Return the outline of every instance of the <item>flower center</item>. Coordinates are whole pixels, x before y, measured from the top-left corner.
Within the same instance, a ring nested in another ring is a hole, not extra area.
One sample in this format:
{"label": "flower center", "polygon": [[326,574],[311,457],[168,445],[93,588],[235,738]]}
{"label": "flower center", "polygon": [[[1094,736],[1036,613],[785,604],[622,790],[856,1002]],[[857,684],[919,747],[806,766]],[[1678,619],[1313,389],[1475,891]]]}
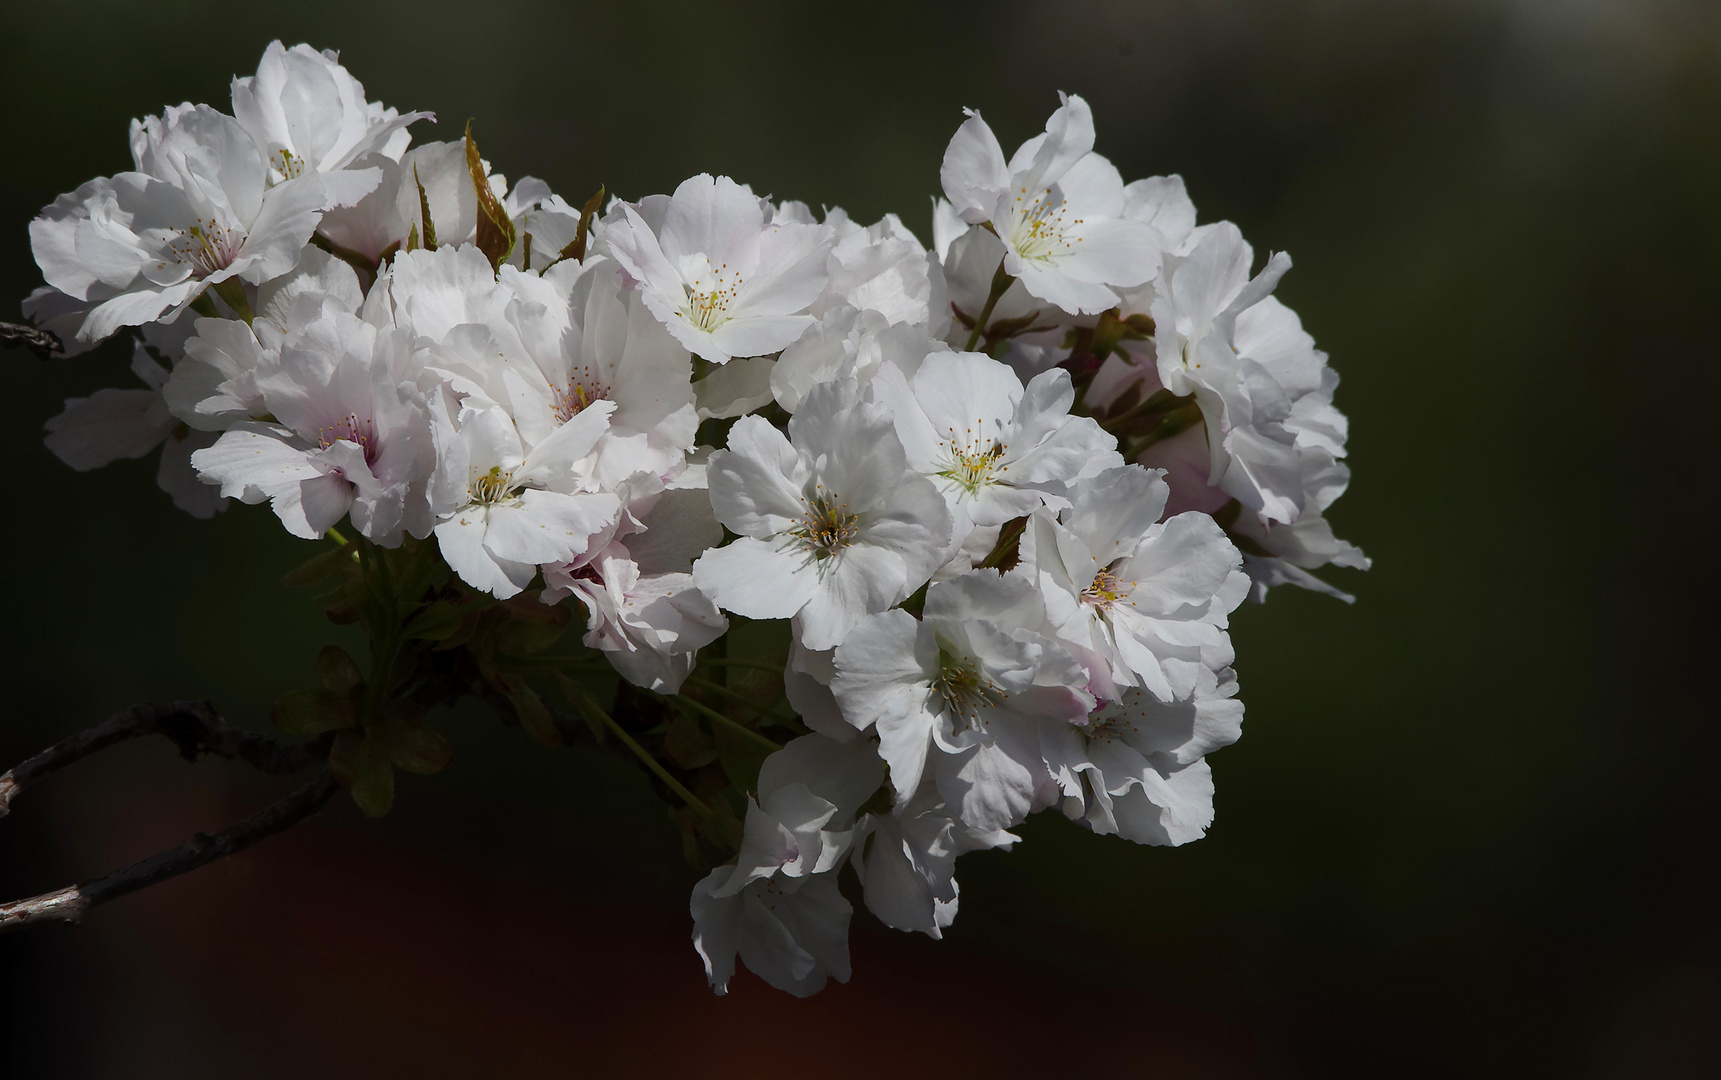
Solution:
{"label": "flower center", "polygon": [[499,466],[492,466],[487,472],[481,473],[473,467],[469,480],[468,491],[472,502],[487,505],[492,505],[508,500],[516,490],[513,480],[514,470],[504,470]]}
{"label": "flower center", "polygon": [[1089,587],[1082,592],[1081,597],[1083,601],[1103,610],[1115,603],[1127,598],[1137,583],[1133,581],[1123,581],[1108,567],[1098,571]]}
{"label": "flower center", "polygon": [[859,515],[850,512],[845,504],[821,490],[805,503],[806,509],[796,525],[789,530],[789,534],[817,559],[825,559],[848,547],[859,534]]}
{"label": "flower center", "polygon": [[212,218],[198,221],[180,232],[179,238],[169,243],[168,247],[178,262],[192,265],[195,277],[206,277],[231,265],[245,239],[244,234],[235,229],[229,229]]}
{"label": "flower center", "polygon": [[279,171],[282,181],[299,177],[305,173],[305,163],[304,159],[293,154],[290,150],[284,148],[276,152],[275,159],[271,161],[271,165]]}
{"label": "flower center", "polygon": [[998,475],[1008,471],[1008,465],[999,464],[1008,450],[1008,445],[996,439],[976,438],[975,432],[984,428],[984,422],[977,420],[975,425],[959,436],[952,427],[942,447],[945,467],[937,475],[953,479],[972,494],[985,485],[998,482]]}
{"label": "flower center", "polygon": [[361,420],[354,414],[349,414],[331,426],[319,428],[319,447],[325,450],[338,441],[347,441],[357,444],[362,449],[367,467],[374,464],[378,450],[376,443],[373,421]]}
{"label": "flower center", "polygon": [[1003,691],[982,674],[976,661],[966,656],[954,656],[941,648],[939,672],[931,686],[942,698],[946,711],[959,721],[958,726],[981,727],[980,710],[1001,705],[1007,696]]}
{"label": "flower center", "polygon": [[739,273],[729,271],[726,262],[713,271],[707,259],[704,270],[696,275],[694,282],[683,284],[688,296],[681,316],[700,330],[710,331],[728,320],[728,308],[735,300],[743,281]]}
{"label": "flower center", "polygon": [[586,377],[571,377],[567,386],[552,386],[555,396],[555,415],[560,423],[566,423],[595,401],[608,399],[610,389],[590,377]]}
{"label": "flower center", "polygon": [[1126,734],[1136,734],[1139,730],[1135,721],[1118,703],[1112,702],[1090,715],[1084,730],[1084,734],[1089,742],[1104,742],[1108,743],[1125,738]]}
{"label": "flower center", "polygon": [[[1065,238],[1066,231],[1082,224],[1084,219],[1067,217],[1065,204],[1061,194],[1054,199],[1051,191],[1044,189],[1030,198],[1025,187],[1016,197],[1013,209],[1014,225],[1011,231],[1010,242],[1020,257],[1047,261],[1055,256],[1067,254],[1074,244]],[[1074,242],[1082,242],[1078,236]]]}

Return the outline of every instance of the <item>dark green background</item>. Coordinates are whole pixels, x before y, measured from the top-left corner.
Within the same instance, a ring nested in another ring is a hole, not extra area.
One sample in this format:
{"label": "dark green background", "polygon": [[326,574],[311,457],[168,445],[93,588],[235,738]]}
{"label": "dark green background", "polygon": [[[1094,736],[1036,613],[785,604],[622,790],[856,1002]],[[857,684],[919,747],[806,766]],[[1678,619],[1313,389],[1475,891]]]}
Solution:
{"label": "dark green background", "polygon": [[[965,106],[980,107],[1008,148],[1039,129],[1062,87],[1090,99],[1103,151],[1130,177],[1180,171],[1204,220],[1234,219],[1258,250],[1290,250],[1297,265],[1279,289],[1345,376],[1338,403],[1352,416],[1353,488],[1330,516],[1377,561],[1372,572],[1335,575],[1356,606],[1285,589],[1233,621],[1248,717],[1243,742],[1215,756],[1218,823],[1192,847],[1148,850],[1036,818],[1017,852],[965,858],[961,918],[944,944],[855,925],[853,982],[803,1004],[743,977],[729,1000],[708,999],[682,911],[691,877],[643,781],[611,760],[537,748],[476,714],[446,718],[457,762],[443,777],[405,780],[394,816],[371,824],[346,807],[235,862],[99,910],[85,924],[0,939],[0,1067],[22,1076],[634,1074],[923,1075],[1679,1077],[1721,1075],[1721,981],[1714,916],[1716,711],[1713,704],[1721,163],[1721,19],[1712,3],[1577,1],[836,4],[318,3],[284,4],[8,4],[0,14],[0,88],[9,107],[0,198],[0,296],[23,297],[37,281],[24,228],[36,208],[86,179],[126,168],[125,121],[187,98],[227,107],[227,84],[274,36],[336,48],[375,98],[444,118],[419,138],[453,138],[468,115],[498,170],[543,177],[575,203],[599,183],[634,198],[707,170],[869,220],[893,209],[926,240],[941,153]],[[172,510],[143,462],[75,475],[42,449],[39,430],[63,397],[129,381],[123,349],[52,363],[6,354],[5,764],[134,701],[208,696],[239,721],[263,725],[268,700],[307,681],[317,645],[345,637],[276,580],[307,552],[258,507],[197,523]],[[143,745],[117,751],[24,797],[0,827],[0,892],[22,896],[91,875],[246,812],[279,785]]]}

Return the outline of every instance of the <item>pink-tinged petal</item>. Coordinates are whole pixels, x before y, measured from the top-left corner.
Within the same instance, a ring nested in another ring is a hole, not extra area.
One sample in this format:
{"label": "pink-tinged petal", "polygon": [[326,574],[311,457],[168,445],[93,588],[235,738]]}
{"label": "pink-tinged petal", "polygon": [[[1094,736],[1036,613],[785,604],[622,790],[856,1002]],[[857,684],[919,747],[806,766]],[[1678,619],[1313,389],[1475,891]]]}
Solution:
{"label": "pink-tinged petal", "polygon": [[1082,97],[1061,94],[1061,105],[1048,119],[1044,134],[1026,143],[1013,155],[1008,167],[1014,187],[1027,189],[1030,194],[1059,182],[1066,172],[1094,149],[1095,131],[1091,110]]}
{"label": "pink-tinged petal", "polygon": [[1210,768],[1204,759],[1164,774],[1150,767],[1138,779],[1139,787],[1113,800],[1118,834],[1137,843],[1176,846],[1200,838],[1214,819],[1212,802],[1214,791]]}
{"label": "pink-tinged petal", "polygon": [[855,626],[836,649],[836,673],[830,684],[846,720],[857,729],[865,729],[885,717],[903,717],[924,708],[931,683],[938,675],[937,647],[932,631],[899,608],[866,617]]}
{"label": "pink-tinged petal", "polygon": [[970,224],[977,224],[989,217],[1001,194],[1009,187],[1010,179],[1002,151],[996,137],[977,111],[970,111],[968,117],[948,144],[940,171],[941,184],[957,215]]}
{"label": "pink-tinged petal", "polygon": [[1016,277],[1030,295],[1076,314],[1096,314],[1116,305],[1119,299],[1115,292],[1101,284],[1080,281],[1064,273],[1062,264],[1033,259],[1023,259],[1011,251],[1005,255],[1005,270]]}
{"label": "pink-tinged petal", "polygon": [[757,268],[742,284],[735,303],[748,315],[783,315],[804,312],[825,290],[828,283],[827,257],[831,247],[830,232],[825,226],[785,223],[768,228],[759,239]]}
{"label": "pink-tinged petal", "polygon": [[798,453],[782,433],[760,417],[751,416],[739,419],[728,435],[729,449],[713,453],[707,469],[710,498],[717,519],[736,533],[762,539],[775,536],[790,528],[806,510],[801,489],[807,478]]}
{"label": "pink-tinged petal", "polygon": [[467,584],[503,599],[516,595],[531,581],[537,570],[536,565],[500,560],[490,553],[484,543],[488,516],[483,507],[472,507],[435,526],[434,532],[443,559]]}
{"label": "pink-tinged petal", "polygon": [[103,388],[88,398],[66,400],[64,411],[47,422],[46,446],[66,464],[78,471],[87,471],[123,458],[139,458],[160,445],[173,425],[159,394],[152,390]]}
{"label": "pink-tinged petal", "polygon": [[256,503],[290,488],[295,489],[301,482],[319,478],[323,474],[308,460],[305,448],[288,432],[268,425],[246,422],[228,431],[214,445],[193,453],[191,462],[206,482],[219,483],[223,496],[236,497],[247,503]]}
{"label": "pink-tinged petal", "polygon": [[[1056,185],[1072,215],[1090,220],[1115,218],[1121,215],[1125,205],[1124,186],[1119,172],[1109,160],[1099,154],[1089,153],[1074,162],[1058,181]],[[1154,235],[1155,249],[1161,237]]]}
{"label": "pink-tinged petal", "polygon": [[828,558],[817,569],[819,587],[800,611],[805,647],[818,650],[836,647],[863,616],[887,609],[908,595],[906,571],[902,557],[893,551],[868,544],[855,544]]}
{"label": "pink-tinged petal", "polygon": [[339,476],[323,475],[302,482],[277,494],[272,501],[273,507],[288,532],[306,539],[319,539],[347,513],[353,502],[353,486]]}
{"label": "pink-tinged petal", "polygon": [[327,201],[321,179],[314,175],[307,175],[280,183],[269,190],[240,250],[239,258],[252,260],[242,277],[258,284],[291,271],[309,241]]}
{"label": "pink-tinged petal", "polygon": [[787,547],[782,543],[743,536],[726,546],[709,551],[693,564],[693,578],[698,587],[724,609],[752,618],[767,619],[792,617],[799,612],[816,593],[819,587],[818,574],[808,553]]}
{"label": "pink-tinged petal", "polygon": [[657,238],[663,253],[671,263],[686,256],[705,256],[712,272],[747,275],[757,266],[760,234],[766,222],[759,198],[729,177],[700,174],[682,181],[672,196]]}
{"label": "pink-tinged petal", "polygon": [[607,493],[572,495],[528,488],[520,493],[516,503],[489,506],[484,546],[498,559],[525,564],[565,563],[585,551],[590,537],[604,528],[614,517],[619,508],[617,496]]}
{"label": "pink-tinged petal", "polygon": [[[733,358],[761,356],[780,351],[797,341],[817,320],[809,315],[759,315],[734,318],[720,324],[706,335],[698,336],[699,332],[690,328],[676,335],[689,349],[714,362],[725,362]],[[676,331],[676,323],[665,319],[672,332]],[[684,321],[676,314],[675,321]]]}

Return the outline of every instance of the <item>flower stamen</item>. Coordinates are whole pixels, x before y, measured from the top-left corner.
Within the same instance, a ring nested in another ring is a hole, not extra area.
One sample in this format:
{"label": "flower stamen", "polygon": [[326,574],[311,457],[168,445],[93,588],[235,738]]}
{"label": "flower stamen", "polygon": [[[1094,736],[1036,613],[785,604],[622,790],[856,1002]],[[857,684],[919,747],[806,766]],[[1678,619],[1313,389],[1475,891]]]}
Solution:
{"label": "flower stamen", "polygon": [[941,648],[939,673],[932,682],[932,687],[942,698],[946,711],[958,722],[957,727],[984,727],[981,717],[981,710],[1001,705],[1008,695],[980,672],[977,662],[973,658],[953,656]]}
{"label": "flower stamen", "polygon": [[851,544],[859,534],[859,516],[849,511],[846,505],[821,490],[806,502],[806,511],[797,525],[789,530],[789,534],[817,559],[824,559],[836,554]]}

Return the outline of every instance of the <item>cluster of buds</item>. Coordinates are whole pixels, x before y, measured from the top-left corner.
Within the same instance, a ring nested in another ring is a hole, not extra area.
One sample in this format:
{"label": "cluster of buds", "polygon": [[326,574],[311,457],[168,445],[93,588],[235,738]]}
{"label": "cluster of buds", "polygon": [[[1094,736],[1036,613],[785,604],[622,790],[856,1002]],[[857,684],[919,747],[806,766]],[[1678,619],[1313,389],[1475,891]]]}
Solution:
{"label": "cluster of buds", "polygon": [[318,660],[321,684],[277,705],[281,727],[325,740],[334,772],[368,813],[389,810],[395,768],[434,773],[453,749],[423,722],[428,707],[474,694],[545,742],[588,738],[644,763],[705,876],[692,891],[693,941],[719,994],[741,961],[771,984],[802,996],[850,973],[846,932],[854,899],[891,927],[938,936],[957,914],[956,855],[1017,843],[1010,829],[1041,808],[1143,844],[1180,844],[1201,836],[1213,818],[1208,753],[1237,739],[1242,718],[1227,621],[1238,604],[1283,583],[1334,593],[1312,571],[1367,562],[1323,517],[1348,482],[1336,374],[1273,288],[1291,263],[1280,253],[1252,276],[1253,252],[1231,223],[1201,225],[1177,176],[1126,182],[1095,146],[1091,109],[1073,95],[1010,157],[972,111],[948,145],[928,248],[893,214],[869,226],[703,173],[664,195],[570,203],[531,177],[511,184],[464,138],[412,145],[411,126],[434,118],[372,103],[333,53],[271,44],[255,75],[234,79],[231,113],[187,103],[131,126],[135,170],[93,180],[41,211],[30,236],[47,284],[25,302],[31,320],[78,352],[125,331],[140,385],[99,391],[48,421],[48,446],[77,470],[162,449],[158,483],[191,514],[266,502],[292,535],[333,544],[289,578],[331,584],[330,615],[370,631],[369,665],[332,646]]}

